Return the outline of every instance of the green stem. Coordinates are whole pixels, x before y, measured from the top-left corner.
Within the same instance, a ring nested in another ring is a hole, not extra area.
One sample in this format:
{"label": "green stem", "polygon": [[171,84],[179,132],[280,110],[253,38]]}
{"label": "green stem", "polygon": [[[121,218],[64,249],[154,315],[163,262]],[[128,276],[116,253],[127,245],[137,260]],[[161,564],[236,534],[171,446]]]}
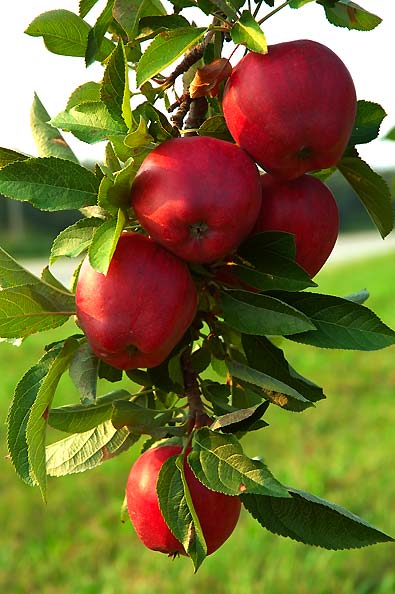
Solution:
{"label": "green stem", "polygon": [[272,16],[290,4],[291,0],[287,0],[282,4],[280,5],[272,11],[270,12],[257,22],[260,24],[260,25],[267,20]]}

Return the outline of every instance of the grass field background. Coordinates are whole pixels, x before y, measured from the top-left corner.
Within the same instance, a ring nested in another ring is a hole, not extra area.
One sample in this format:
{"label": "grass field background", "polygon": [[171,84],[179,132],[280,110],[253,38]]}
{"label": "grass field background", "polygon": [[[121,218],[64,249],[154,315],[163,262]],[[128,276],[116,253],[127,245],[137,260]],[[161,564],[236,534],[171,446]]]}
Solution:
{"label": "grass field background", "polygon": [[[43,504],[38,490],[27,487],[16,475],[6,459],[4,421],[16,381],[41,356],[43,343],[65,335],[66,328],[32,337],[19,349],[7,344],[0,344],[0,592],[6,594],[172,594],[181,592],[212,594],[395,594],[395,544],[382,544],[360,550],[333,552],[302,545],[266,532],[245,511],[231,539],[216,553],[207,559],[195,576],[191,562],[185,558],[172,561],[163,555],[145,550],[136,537],[130,524],[121,524],[119,517],[126,478],[131,464],[138,452],[137,447],[89,473],[49,481],[48,504]],[[324,387],[327,398],[315,407],[297,415],[271,406],[266,417],[271,426],[244,441],[247,454],[262,456],[274,474],[285,484],[304,489],[348,508],[377,527],[395,536],[395,348],[369,353],[320,350],[284,342],[283,346],[290,360],[299,372]],[[393,254],[346,264],[329,266],[316,278],[321,292],[344,295],[366,287],[371,293],[368,305],[390,326],[395,327],[394,271]],[[75,402],[79,397],[66,376],[61,382],[56,398],[56,404]],[[103,393],[114,388],[108,384],[102,388]]]}

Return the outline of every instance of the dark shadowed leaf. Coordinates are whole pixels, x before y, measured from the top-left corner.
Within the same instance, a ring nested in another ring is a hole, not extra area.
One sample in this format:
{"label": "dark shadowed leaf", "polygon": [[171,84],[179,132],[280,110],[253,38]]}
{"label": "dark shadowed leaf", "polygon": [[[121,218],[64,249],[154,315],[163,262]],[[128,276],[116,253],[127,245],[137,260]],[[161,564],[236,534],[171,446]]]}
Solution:
{"label": "dark shadowed leaf", "polygon": [[390,233],[393,228],[393,217],[390,191],[386,182],[379,174],[374,171],[361,159],[356,151],[349,155],[345,155],[338,164],[338,168],[342,174],[350,184],[360,199],[383,238]]}
{"label": "dark shadowed leaf", "polygon": [[386,116],[386,111],[377,103],[361,100],[357,102],[357,112],[353,130],[348,145],[349,147],[364,143],[369,143],[377,137],[379,133],[381,123]]}
{"label": "dark shadowed leaf", "polygon": [[[242,335],[242,343],[249,365],[255,369],[281,381],[293,388],[306,399],[311,402],[315,402],[325,398],[323,391],[320,387],[298,374],[292,367],[286,359],[282,350],[265,337]],[[295,403],[291,399],[284,407],[293,410],[302,410],[306,407],[307,403],[303,403],[298,399]]]}
{"label": "dark shadowed leaf", "polygon": [[291,340],[324,348],[329,348],[363,350],[376,350],[395,344],[395,332],[383,323],[376,314],[366,307],[350,300],[338,297],[307,292],[295,293],[276,292],[279,298],[302,311],[311,318],[316,327],[316,331],[309,331],[286,337]]}
{"label": "dark shadowed leaf", "polygon": [[221,305],[225,322],[231,327],[244,333],[258,335],[277,335],[292,334],[307,330],[314,329],[314,325],[304,313],[276,298],[260,294],[255,294],[245,291],[230,291],[221,293]]}
{"label": "dark shadowed leaf", "polygon": [[356,515],[337,505],[303,491],[293,489],[289,489],[290,498],[284,499],[248,494],[240,495],[246,508],[262,526],[272,532],[306,544],[337,550],[342,549],[358,548],[381,542],[389,542],[395,539],[375,528]]}
{"label": "dark shadowed leaf", "polygon": [[306,408],[313,406],[312,402],[308,399],[296,388],[264,372],[243,363],[233,360],[228,360],[227,367],[229,372],[233,377],[258,387],[262,389],[261,398],[265,398],[274,404],[283,408],[294,411],[300,411]]}
{"label": "dark shadowed leaf", "polygon": [[100,96],[111,116],[123,125],[126,124],[128,129],[132,126],[133,120],[130,103],[130,94],[128,78],[128,66],[124,46],[121,40],[112,53],[106,65],[101,86]]}

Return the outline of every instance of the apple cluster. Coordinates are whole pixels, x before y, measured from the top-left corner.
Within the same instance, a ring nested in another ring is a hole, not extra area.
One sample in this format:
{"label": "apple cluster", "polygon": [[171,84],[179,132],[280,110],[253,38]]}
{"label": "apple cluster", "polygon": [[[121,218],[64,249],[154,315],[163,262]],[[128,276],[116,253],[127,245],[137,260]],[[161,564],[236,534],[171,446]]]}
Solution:
{"label": "apple cluster", "polygon": [[[356,96],[352,79],[344,63],[327,47],[308,39],[272,45],[266,55],[249,52],[233,70],[225,86],[222,103],[225,120],[235,143],[206,136],[186,136],[164,141],[145,158],[132,185],[131,206],[144,233],[129,231],[122,233],[106,276],[95,271],[87,260],[82,264],[76,291],[77,316],[91,346],[98,357],[119,369],[154,367],[164,361],[192,323],[198,307],[198,293],[187,263],[210,265],[227,261],[249,235],[268,230],[286,231],[295,235],[296,261],[313,277],[323,265],[335,244],[338,232],[338,211],[334,197],[326,185],[310,172],[335,166],[345,150],[353,127],[356,110]],[[181,454],[181,446],[164,446],[147,450],[132,468],[127,485],[128,510],[139,537],[148,548],[172,554],[185,553],[183,546],[169,530],[160,512],[156,484],[160,469],[168,457]],[[234,530],[240,511],[239,498],[210,491],[195,478],[185,459],[184,473],[210,554],[217,549]]]}

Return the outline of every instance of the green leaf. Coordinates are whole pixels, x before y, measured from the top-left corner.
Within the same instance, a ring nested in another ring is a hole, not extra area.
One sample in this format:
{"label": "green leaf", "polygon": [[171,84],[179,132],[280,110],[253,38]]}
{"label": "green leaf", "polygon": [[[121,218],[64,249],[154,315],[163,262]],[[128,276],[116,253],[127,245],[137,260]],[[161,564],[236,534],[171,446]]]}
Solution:
{"label": "green leaf", "polygon": [[86,406],[94,404],[96,400],[99,360],[90,347],[89,343],[84,342],[74,354],[73,358],[70,365],[70,376],[75,386],[78,390],[80,394],[82,404]]}
{"label": "green leaf", "polygon": [[311,318],[317,329],[286,337],[290,340],[323,348],[351,349],[368,351],[384,348],[395,343],[395,332],[388,327],[370,310],[364,306],[344,298],[307,292],[297,293],[276,292],[277,297],[301,311]]}
{"label": "green leaf", "polygon": [[0,247],[0,290],[13,287],[30,284],[34,284],[36,282],[40,282],[38,278],[19,264],[16,260]]}
{"label": "green leaf", "polygon": [[138,126],[125,137],[125,145],[131,148],[149,146],[154,142],[154,139],[148,131],[147,123],[140,114],[140,120]]}
{"label": "green leaf", "polygon": [[296,255],[295,238],[293,234],[285,232],[275,231],[264,231],[250,236],[242,243],[237,252],[241,257],[249,261],[258,269],[260,260],[262,254],[272,254],[292,260],[295,260]]}
{"label": "green leaf", "polygon": [[73,338],[54,347],[43,356],[38,363],[28,370],[17,385],[7,418],[7,444],[10,457],[17,472],[26,483],[30,485],[39,484],[44,498],[46,489],[45,458],[45,437],[48,413],[59,379],[67,367],[73,352],[78,344]]}
{"label": "green leaf", "polygon": [[44,501],[46,497],[46,466],[45,443],[48,412],[54,396],[59,381],[64,372],[68,367],[74,352],[78,345],[76,340],[72,339],[65,342],[63,346],[54,359],[49,368],[44,380],[41,384],[34,402],[31,408],[26,428],[26,439],[28,446],[28,456],[32,472],[39,485]]}
{"label": "green leaf", "polygon": [[162,466],[158,476],[157,487],[157,491],[160,509],[163,516],[169,528],[178,541],[181,542],[185,550],[192,559],[196,571],[204,560],[207,553],[207,549],[200,523],[195,511],[185,476],[182,457],[172,456],[166,460]]}
{"label": "green leaf", "polygon": [[188,456],[188,462],[195,475],[207,488],[230,495],[236,496],[243,492],[264,494],[276,497],[287,497],[288,493],[285,487],[279,483],[261,461],[251,459],[246,456],[238,439],[231,434],[225,435],[205,427],[195,431],[192,443],[192,450]]}
{"label": "green leaf", "polygon": [[201,136],[208,136],[227,141],[233,142],[233,140],[226,124],[225,118],[221,115],[216,115],[206,119],[200,127],[199,126],[198,133]]}
{"label": "green leaf", "polygon": [[127,132],[127,128],[125,124],[113,119],[104,103],[100,101],[96,102],[89,102],[87,101],[60,113],[51,120],[51,125],[73,133],[78,139],[89,144],[93,144],[107,139],[111,136],[124,136]]}
{"label": "green leaf", "polygon": [[368,143],[375,139],[379,134],[380,126],[383,120],[387,115],[385,111],[379,104],[373,102],[362,100],[357,101],[357,112],[353,130],[348,145],[351,147],[359,144]]}
{"label": "green leaf", "polygon": [[113,412],[113,402],[125,398],[129,398],[130,394],[125,390],[116,390],[96,399],[94,403],[87,405],[76,404],[53,408],[49,411],[48,424],[53,428],[68,433],[82,433],[92,429],[106,421],[110,420]]}
{"label": "green leaf", "polygon": [[169,14],[162,16],[147,16],[140,19],[136,40],[140,42],[150,39],[162,31],[175,29],[177,28],[190,26],[188,20],[182,16],[177,14]]}
{"label": "green leaf", "polygon": [[223,13],[229,18],[232,19],[236,18],[237,14],[237,10],[245,3],[243,2],[237,2],[234,0],[211,0],[210,3],[217,7]]}
{"label": "green leaf", "polygon": [[98,1],[99,0],[79,0],[79,15],[83,18],[86,16],[95,5]]}
{"label": "green leaf", "polygon": [[78,220],[77,222],[63,230],[55,239],[52,245],[50,259],[51,264],[55,262],[59,257],[67,257],[72,258],[78,256],[88,249],[91,243],[94,234],[97,229],[103,222],[103,219],[92,217]]}
{"label": "green leaf", "polygon": [[98,82],[88,81],[75,89],[70,96],[66,106],[66,110],[64,111],[68,111],[73,107],[75,107],[83,103],[90,102],[100,102],[100,92],[101,86]]}
{"label": "green leaf", "polygon": [[390,191],[386,182],[379,174],[375,172],[361,159],[356,151],[351,155],[343,156],[337,165],[339,170],[352,187],[360,199],[383,238],[391,232],[393,228],[393,219],[391,197]]}
{"label": "green leaf", "polygon": [[312,406],[312,404],[298,389],[288,385],[284,382],[261,371],[251,367],[243,363],[233,360],[228,360],[227,365],[228,371],[232,376],[256,386],[262,389],[261,397],[266,399],[280,407],[294,411],[300,411]]}
{"label": "green leaf", "polygon": [[[147,101],[137,106],[133,113],[135,121],[139,122],[141,116],[147,124],[148,128],[148,132],[158,143],[179,135],[178,131],[172,126],[166,116],[162,112]],[[125,139],[125,144],[128,143],[128,135]],[[153,148],[151,144],[150,146],[151,150]]]}
{"label": "green leaf", "polygon": [[335,4],[332,0],[317,0],[317,3],[322,5],[324,8],[326,16],[329,22],[335,26],[344,27],[352,30],[369,31],[375,28],[382,22],[381,18],[369,12],[353,2],[349,0],[337,0]]}
{"label": "green leaf", "polygon": [[146,16],[152,16],[165,15],[168,13],[159,0],[115,0],[113,11],[114,17],[127,33],[130,40],[134,40],[137,34],[140,19]]}
{"label": "green leaf", "polygon": [[94,174],[89,170],[74,162],[52,157],[43,158],[39,157],[11,163],[0,170],[0,192],[9,198],[17,200],[30,202],[33,206],[42,210],[55,211],[60,210],[77,209],[96,204],[98,188],[98,183]]}
{"label": "green leaf", "polygon": [[62,136],[54,127],[49,124],[50,117],[40,100],[35,92],[30,117],[30,123],[33,135],[38,151],[39,157],[48,157],[52,156],[73,161],[78,163],[78,160],[71,149]]}
{"label": "green leaf", "polygon": [[266,54],[268,50],[266,38],[259,24],[248,10],[244,10],[239,20],[235,22],[230,32],[232,40],[236,45],[240,44],[244,45],[251,51],[262,54]]}
{"label": "green leaf", "polygon": [[104,9],[97,19],[95,24],[88,34],[87,45],[85,55],[85,60],[86,66],[91,65],[97,58],[103,43],[106,41],[105,35],[113,20],[112,11],[114,0],[108,0],[108,1]]}
{"label": "green leaf", "polygon": [[308,287],[317,286],[310,278],[306,271],[292,260],[275,255],[271,253],[257,255],[256,261],[258,264],[257,268],[237,264],[229,266],[230,271],[240,280],[248,285],[264,291],[280,289],[294,291],[299,291]]}
{"label": "green leaf", "polygon": [[395,139],[395,127],[393,127],[386,135],[384,138],[385,140],[389,140],[394,141]]}
{"label": "green leaf", "polygon": [[190,361],[191,365],[195,372],[199,374],[204,372],[203,371],[208,368],[211,362],[211,354],[209,349],[206,345],[202,347],[200,347],[191,353]]}
{"label": "green leaf", "polygon": [[290,7],[296,9],[300,8],[306,4],[315,0],[291,0],[290,3]]}
{"label": "green leaf", "polygon": [[119,238],[126,223],[126,218],[122,210],[119,209],[117,218],[113,218],[103,223],[95,232],[89,251],[89,260],[92,267],[99,272],[106,274],[108,269]]}
{"label": "green leaf", "polygon": [[261,294],[255,294],[245,291],[233,291],[221,292],[221,306],[224,320],[228,325],[237,330],[247,334],[262,335],[277,335],[292,334],[314,329],[314,325],[305,314],[277,298]]}
{"label": "green leaf", "polygon": [[[242,335],[242,344],[249,365],[254,369],[284,383],[285,385],[294,389],[299,395],[298,399],[288,398],[275,398],[274,393],[270,399],[275,403],[287,409],[296,411],[303,410],[311,405],[306,401],[314,402],[326,398],[321,388],[307,379],[299,375],[291,366],[284,356],[284,352],[265,337],[261,337]],[[299,400],[301,395],[307,401]]]}
{"label": "green leaf", "polygon": [[[135,435],[141,436],[145,434],[153,436],[157,439],[165,437],[174,427],[170,428],[164,426],[173,417],[173,411],[169,410],[159,410],[148,408],[145,402],[142,404],[125,400],[119,400],[113,403],[113,407],[112,422],[115,428],[119,429],[125,426]],[[180,431],[175,430],[175,434],[184,432],[184,428],[181,428]]]}
{"label": "green leaf", "polygon": [[392,542],[393,538],[375,528],[356,515],[337,505],[303,491],[294,489],[289,489],[290,498],[284,499],[246,494],[242,494],[241,498],[245,507],[262,526],[272,532],[306,544],[318,546],[333,550],[359,548],[381,542]]}
{"label": "green leaf", "polygon": [[75,314],[75,309],[74,298],[65,296],[69,303],[68,310],[64,306],[64,300],[56,297],[51,298],[49,292],[43,293],[42,288],[40,284],[34,284],[10,288],[0,291],[0,337],[9,338],[25,337],[33,333],[40,332],[57,327],[65,323],[70,316]]}
{"label": "green leaf", "polygon": [[7,148],[0,147],[0,168],[5,166],[16,161],[23,161],[29,158],[29,156],[22,154]]}
{"label": "green leaf", "polygon": [[[34,19],[25,32],[29,35],[37,37],[43,37],[45,45],[50,52],[57,54],[78,57],[84,57],[86,52],[88,37],[91,27],[79,16],[74,13],[67,10],[59,9],[61,10],[54,10],[43,13]],[[106,57],[110,54],[113,48],[113,43],[109,40],[105,40],[101,47],[97,57],[100,61],[104,61]]]}
{"label": "green leaf", "polygon": [[100,92],[101,98],[111,116],[122,124],[126,124],[127,128],[132,128],[133,120],[130,103],[130,94],[128,76],[128,66],[123,43],[120,41],[108,60],[104,74]]}
{"label": "green leaf", "polygon": [[39,362],[29,369],[23,376],[16,387],[13,399],[11,403],[7,418],[7,446],[9,455],[17,473],[28,484],[32,486],[37,483],[28,458],[28,446],[26,434],[27,425],[31,408],[55,358],[61,347],[48,352],[41,358]]}
{"label": "green leaf", "polygon": [[136,82],[138,87],[140,87],[151,78],[171,64],[193,46],[201,41],[204,34],[207,30],[206,28],[186,27],[169,31],[165,31],[157,35],[145,51],[139,62],[136,72]]}
{"label": "green leaf", "polygon": [[127,429],[116,430],[110,421],[106,421],[101,424],[85,432],[74,434],[46,447],[47,470],[48,476],[63,476],[86,471],[95,468],[103,462],[116,456],[127,450],[138,440],[139,436],[131,435]]}
{"label": "green leaf", "polygon": [[[215,422],[210,427],[211,430],[220,430],[225,433],[235,433],[239,431],[246,431],[251,430],[255,422],[261,419],[262,416],[266,411],[269,405],[268,401],[263,402],[247,408],[237,409],[233,411],[217,418]],[[261,424],[260,428],[269,424],[261,420]]]}

